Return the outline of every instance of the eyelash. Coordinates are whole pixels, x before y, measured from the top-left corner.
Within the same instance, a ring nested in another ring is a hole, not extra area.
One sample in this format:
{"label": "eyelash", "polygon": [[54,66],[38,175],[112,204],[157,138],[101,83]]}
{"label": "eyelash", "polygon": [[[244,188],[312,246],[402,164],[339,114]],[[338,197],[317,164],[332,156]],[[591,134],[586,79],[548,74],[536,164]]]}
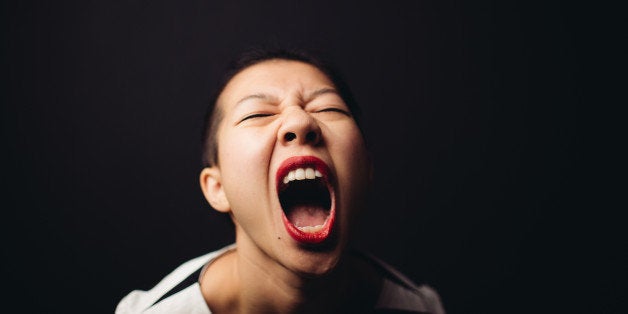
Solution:
{"label": "eyelash", "polygon": [[273,114],[265,113],[258,113],[256,114],[252,114],[245,117],[241,120],[239,121],[242,122],[246,120],[254,118],[263,117],[271,116]]}
{"label": "eyelash", "polygon": [[326,108],[315,112],[338,112],[344,114],[348,116],[350,116],[350,113],[344,110],[337,108]]}
{"label": "eyelash", "polygon": [[[326,108],[317,111],[314,113],[329,112],[336,112],[344,114],[350,117],[350,113],[344,110],[337,108]],[[239,121],[242,122],[251,119],[257,118],[270,116],[274,114],[266,113],[255,113],[257,114],[252,114],[245,117],[241,120]]]}

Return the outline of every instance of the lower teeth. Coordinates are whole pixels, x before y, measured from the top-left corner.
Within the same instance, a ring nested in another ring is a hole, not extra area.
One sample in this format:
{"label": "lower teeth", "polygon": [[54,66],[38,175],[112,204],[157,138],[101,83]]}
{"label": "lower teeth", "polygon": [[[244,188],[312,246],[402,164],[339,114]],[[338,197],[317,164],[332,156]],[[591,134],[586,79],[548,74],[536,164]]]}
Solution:
{"label": "lower teeth", "polygon": [[320,224],[322,225],[310,226],[308,226],[296,227],[300,230],[304,232],[310,233],[317,232],[321,230],[322,230],[324,225]]}

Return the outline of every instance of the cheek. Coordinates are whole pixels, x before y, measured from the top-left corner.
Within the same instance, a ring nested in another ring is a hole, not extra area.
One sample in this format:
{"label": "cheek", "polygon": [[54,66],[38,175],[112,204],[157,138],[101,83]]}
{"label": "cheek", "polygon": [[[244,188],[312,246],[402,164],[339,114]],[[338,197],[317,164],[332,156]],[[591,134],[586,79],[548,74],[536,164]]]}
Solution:
{"label": "cheek", "polygon": [[221,138],[222,141],[219,142],[219,154],[221,158],[221,162],[231,164],[240,162],[244,159],[254,154],[260,144],[256,142],[254,136],[247,134],[250,132],[234,131],[226,131]]}
{"label": "cheek", "polygon": [[265,198],[268,185],[268,165],[273,145],[268,139],[258,133],[233,130],[224,133],[219,144],[219,153],[221,173],[224,188],[233,210],[250,207],[252,205],[246,202],[255,200],[258,202]]}
{"label": "cheek", "polygon": [[338,136],[333,146],[333,150],[339,155],[344,157],[348,162],[347,166],[353,168],[349,171],[355,171],[367,166],[368,164],[368,155],[365,143],[362,134],[357,127],[348,127],[340,131],[336,134],[338,135],[342,134],[342,136]]}
{"label": "cheek", "polygon": [[338,178],[341,191],[343,206],[347,206],[350,212],[355,213],[362,204],[367,192],[370,180],[370,162],[365,143],[361,134],[356,128],[349,128],[344,131],[344,136],[338,138],[333,147],[332,156],[334,156],[334,163],[339,176]]}

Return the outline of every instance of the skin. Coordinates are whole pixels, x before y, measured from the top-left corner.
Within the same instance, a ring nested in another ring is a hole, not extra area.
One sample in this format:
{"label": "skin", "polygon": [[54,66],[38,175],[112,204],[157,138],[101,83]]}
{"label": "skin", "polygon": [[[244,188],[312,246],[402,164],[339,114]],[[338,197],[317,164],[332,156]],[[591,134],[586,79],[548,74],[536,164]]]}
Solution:
{"label": "skin", "polygon": [[[231,79],[218,99],[217,105],[224,115],[217,130],[218,164],[201,171],[200,182],[204,195],[214,209],[231,215],[235,225],[237,249],[221,257],[211,264],[201,278],[201,290],[211,310],[218,313],[300,312],[329,311],[365,297],[373,299],[378,289],[379,279],[371,268],[354,258],[345,257],[345,249],[350,236],[353,218],[363,206],[370,179],[370,162],[362,135],[343,100],[335,91],[334,85],[320,70],[306,63],[286,60],[268,60],[246,68]],[[330,168],[335,178],[336,210],[336,240],[323,248],[307,247],[291,238],[282,222],[282,211],[277,194],[275,178],[277,170],[282,161],[294,156],[314,156],[323,160]]]}

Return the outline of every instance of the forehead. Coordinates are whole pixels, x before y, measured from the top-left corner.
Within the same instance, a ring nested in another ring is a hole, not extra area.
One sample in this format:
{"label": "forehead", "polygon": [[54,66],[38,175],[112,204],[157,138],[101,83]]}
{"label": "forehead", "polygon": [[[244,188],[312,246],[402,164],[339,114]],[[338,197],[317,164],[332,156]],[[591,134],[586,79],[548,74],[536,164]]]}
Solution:
{"label": "forehead", "polygon": [[239,97],[257,93],[264,93],[282,96],[286,93],[295,92],[305,93],[309,91],[323,87],[329,87],[333,89],[334,85],[331,81],[324,73],[314,66],[303,62],[288,60],[278,59],[264,61],[248,67],[236,74],[226,85],[218,100],[218,104],[227,103],[231,103]]}

